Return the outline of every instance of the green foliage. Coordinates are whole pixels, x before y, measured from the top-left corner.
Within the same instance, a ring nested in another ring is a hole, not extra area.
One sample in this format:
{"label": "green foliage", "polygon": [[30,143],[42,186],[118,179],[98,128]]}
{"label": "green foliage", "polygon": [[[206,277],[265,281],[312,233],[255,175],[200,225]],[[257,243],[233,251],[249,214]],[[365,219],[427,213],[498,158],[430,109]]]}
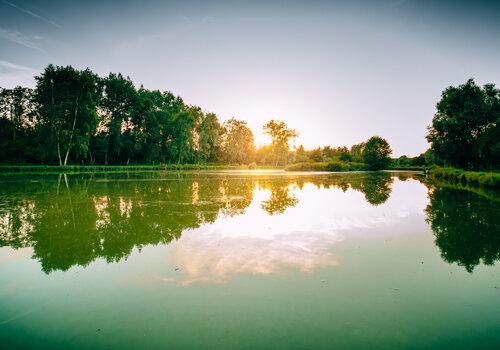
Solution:
{"label": "green foliage", "polygon": [[331,162],[307,162],[290,164],[285,167],[285,171],[328,171],[333,172],[356,171],[362,171],[369,170],[368,166],[363,163],[351,162],[333,161]]}
{"label": "green foliage", "polygon": [[222,157],[227,163],[246,164],[253,162],[253,160],[255,153],[254,139],[252,131],[248,127],[246,122],[232,118],[223,123],[223,130],[221,146],[222,150]]}
{"label": "green foliage", "polygon": [[264,133],[268,134],[271,138],[271,151],[273,163],[276,165],[283,165],[287,163],[288,159],[288,154],[290,150],[290,142],[298,136],[298,134],[296,130],[288,128],[284,122],[272,120],[264,125]]}
{"label": "green foliage", "polygon": [[328,171],[328,163],[324,162],[306,162],[302,163],[295,163],[287,165],[285,168],[286,171]]}
{"label": "green foliage", "polygon": [[329,171],[336,172],[349,171],[349,167],[347,163],[346,162],[338,161],[334,161],[327,164],[327,170]]}
{"label": "green foliage", "polygon": [[70,66],[64,67],[49,65],[41,75],[36,77],[36,87],[34,95],[34,99],[38,106],[39,128],[42,158],[49,162],[58,161],[59,165],[67,165],[70,153],[76,157],[86,157],[89,150],[90,135],[95,131],[98,122],[96,110],[100,95],[99,78],[88,69],[79,71]]}
{"label": "green foliage", "polygon": [[496,172],[481,172],[465,171],[460,169],[450,168],[445,168],[438,167],[432,168],[429,172],[429,176],[434,179],[441,180],[453,183],[460,183],[464,185],[466,184],[474,186],[481,186],[495,188],[500,188],[500,173]]}
{"label": "green foliage", "polygon": [[349,162],[354,160],[353,157],[347,148],[348,147],[343,147],[339,148],[339,158],[340,160],[345,162]]}
{"label": "green foliage", "polygon": [[423,153],[416,157],[408,157],[405,155],[401,156],[398,158],[392,159],[390,169],[415,170],[422,170],[428,168],[428,167],[436,164],[435,159],[433,156],[433,152],[430,149],[424,153]]}
{"label": "green foliage", "polygon": [[0,162],[7,162],[14,164],[24,161],[36,162],[37,157],[36,131],[34,127],[36,119],[36,106],[33,102],[33,90],[28,88],[17,87],[13,89],[0,89]]}
{"label": "green foliage", "polygon": [[91,155],[91,162],[95,163],[95,158],[100,159],[104,163],[116,163],[125,161],[129,162],[132,155],[131,142],[127,142],[127,138],[131,136],[132,119],[134,118],[137,108],[138,99],[137,92],[132,82],[129,78],[125,78],[120,74],[111,73],[101,81],[102,89],[102,94],[99,107],[99,115],[100,119],[96,134],[91,136],[91,142],[98,146]]}
{"label": "green foliage", "polygon": [[198,139],[198,159],[202,162],[214,162],[220,159],[220,140],[223,130],[221,124],[220,124],[216,115],[212,113],[208,113],[207,115],[201,117],[201,121],[197,127]]}
{"label": "green foliage", "polygon": [[295,162],[299,162],[298,163],[302,162],[306,162],[308,159],[306,152],[303,146],[304,145],[299,145],[295,152]]}
{"label": "green foliage", "polygon": [[[78,70],[70,66],[64,67],[49,65],[40,76],[36,77],[37,84],[34,91],[24,88],[0,89],[0,123],[2,134],[0,141],[0,162],[57,164],[61,166],[71,164],[142,164],[210,162],[221,160],[222,129],[215,114],[204,114],[199,107],[186,105],[181,98],[169,92],[153,91],[142,88],[136,89],[130,79],[111,72],[107,77],[100,78],[89,70]],[[245,162],[251,159],[245,156]]]}
{"label": "green foliage", "polygon": [[[391,149],[386,140],[376,136],[367,141],[354,145],[350,148],[325,146],[306,151],[302,145],[292,151],[289,146],[298,133],[281,121],[271,120],[264,127],[264,132],[271,136],[271,144],[255,149],[253,134],[244,121],[231,119],[221,125],[215,114],[203,112],[199,107],[186,105],[182,99],[167,91],[150,91],[141,86],[138,90],[127,76],[111,73],[103,79],[87,69],[49,65],[36,79],[36,88],[0,89],[0,163],[23,164],[105,164],[132,164],[193,163],[221,162],[239,164],[257,163],[278,166],[292,162],[299,163],[295,168],[340,171],[365,169],[378,170],[390,167],[394,169],[419,169],[433,165],[451,164],[465,168],[497,170],[500,166],[500,91],[491,84],[479,88],[472,79],[463,85],[446,89],[437,105],[437,111],[427,137],[433,147],[417,157],[402,156],[390,161]],[[309,161],[327,165],[310,165]],[[488,181],[471,179],[472,182]]]}
{"label": "green foliage", "polygon": [[349,151],[352,160],[358,162],[363,162],[364,160],[362,154],[365,147],[365,142],[361,142],[363,143],[356,144],[352,146],[351,145],[350,152]]}
{"label": "green foliage", "polygon": [[441,98],[436,107],[437,111],[428,130],[427,138],[436,157],[447,165],[463,168],[498,168],[500,161],[500,92],[494,85],[489,84],[482,87],[476,85],[473,79],[469,79],[466,83],[457,87],[448,87],[442,94]]}
{"label": "green foliage", "polygon": [[0,165],[0,173],[18,174],[25,173],[97,173],[104,172],[108,173],[117,172],[138,172],[151,171],[174,170],[178,171],[193,170],[236,170],[259,169],[274,169],[274,167],[258,165],[254,163],[247,165],[232,165],[207,163],[203,164],[198,163],[190,164],[179,164],[174,163],[170,164],[158,164],[154,165],[150,164],[118,165],[68,165],[64,166],[52,165]]}
{"label": "green foliage", "polygon": [[372,170],[380,170],[388,167],[391,161],[390,156],[392,152],[391,148],[386,140],[378,136],[372,136],[366,143],[363,149],[362,153],[362,157],[364,161],[368,166]]}
{"label": "green foliage", "polygon": [[272,151],[272,146],[270,145],[264,145],[259,147],[256,151],[255,155],[255,159],[256,163],[261,164],[274,165],[274,161]]}

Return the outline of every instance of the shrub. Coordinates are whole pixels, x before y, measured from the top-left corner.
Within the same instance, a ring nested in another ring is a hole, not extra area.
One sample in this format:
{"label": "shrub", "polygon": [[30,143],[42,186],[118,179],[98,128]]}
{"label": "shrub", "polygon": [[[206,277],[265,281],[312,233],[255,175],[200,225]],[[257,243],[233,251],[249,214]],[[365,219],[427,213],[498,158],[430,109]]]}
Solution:
{"label": "shrub", "polygon": [[328,171],[335,172],[356,171],[360,171],[369,170],[367,165],[363,163],[349,162],[344,162],[337,160],[335,160],[328,163],[324,162],[311,162],[297,163],[291,164],[285,167],[285,171]]}
{"label": "shrub", "polygon": [[347,163],[340,161],[333,161],[329,163],[328,162],[326,169],[329,171],[341,172],[342,171],[349,171],[349,167]]}
{"label": "shrub", "polygon": [[328,163],[322,162],[305,162],[303,163],[296,163],[287,165],[285,168],[286,171],[327,171],[327,169]]}
{"label": "shrub", "polygon": [[500,173],[496,172],[482,172],[464,171],[460,169],[450,168],[443,168],[438,167],[430,169],[429,174],[430,177],[435,179],[447,181],[453,183],[460,183],[464,185],[468,185],[481,186],[495,188],[500,188]]}

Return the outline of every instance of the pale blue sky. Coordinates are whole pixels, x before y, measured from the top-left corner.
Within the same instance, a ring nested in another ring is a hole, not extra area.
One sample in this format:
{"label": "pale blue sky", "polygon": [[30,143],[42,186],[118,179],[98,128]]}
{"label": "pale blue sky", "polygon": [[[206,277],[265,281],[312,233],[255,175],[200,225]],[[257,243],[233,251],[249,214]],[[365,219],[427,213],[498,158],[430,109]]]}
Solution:
{"label": "pale blue sky", "polygon": [[447,86],[460,84],[473,76],[478,83],[500,83],[500,1],[403,1],[229,1],[36,1],[0,0],[0,86],[34,85],[33,75],[37,74],[49,63],[88,68],[103,76],[111,71],[129,75],[136,84],[151,89],[169,90],[182,96],[186,102],[216,113],[223,120],[233,117],[248,120],[259,142],[265,141],[261,134],[262,125],[271,118],[282,119],[300,132],[299,142],[310,148],[320,145],[351,145],[376,134],[388,139],[396,155],[416,155],[426,150],[425,134],[441,92]]}

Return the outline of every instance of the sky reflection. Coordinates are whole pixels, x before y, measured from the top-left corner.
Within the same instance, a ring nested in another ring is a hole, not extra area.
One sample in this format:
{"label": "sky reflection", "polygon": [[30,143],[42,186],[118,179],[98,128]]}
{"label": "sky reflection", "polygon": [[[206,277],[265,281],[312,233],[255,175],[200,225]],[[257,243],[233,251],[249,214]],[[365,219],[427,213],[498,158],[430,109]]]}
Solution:
{"label": "sky reflection", "polygon": [[[181,238],[171,245],[171,258],[179,273],[177,278],[163,278],[164,281],[187,285],[195,282],[222,283],[239,274],[266,275],[283,273],[292,270],[309,273],[321,268],[334,266],[340,264],[333,251],[335,243],[360,235],[386,234],[393,235],[403,233],[387,229],[413,215],[422,216],[427,203],[426,188],[414,180],[408,180],[404,184],[397,179],[393,184],[393,193],[390,199],[382,205],[374,206],[368,203],[362,193],[350,189],[345,192],[338,188],[328,189],[308,183],[300,189],[296,186],[288,186],[288,195],[297,199],[296,205],[288,207],[281,213],[269,214],[262,205],[272,196],[272,191],[256,186],[252,202],[243,215],[229,217],[221,215],[215,222],[184,232]],[[407,201],[409,194],[412,201]]]}

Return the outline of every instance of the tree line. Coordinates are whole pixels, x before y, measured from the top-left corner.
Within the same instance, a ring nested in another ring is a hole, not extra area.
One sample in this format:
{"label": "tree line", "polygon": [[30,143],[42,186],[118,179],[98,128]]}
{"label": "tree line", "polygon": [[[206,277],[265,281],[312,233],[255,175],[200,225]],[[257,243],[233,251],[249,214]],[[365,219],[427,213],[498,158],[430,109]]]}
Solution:
{"label": "tree line", "polygon": [[36,85],[34,89],[19,87],[12,89],[2,89],[0,97],[0,129],[2,142],[1,159],[5,162],[16,162],[54,164],[62,165],[73,164],[127,164],[131,163],[152,164],[161,162],[170,163],[209,162],[217,161],[236,162],[246,161],[254,147],[253,134],[244,121],[231,119],[221,124],[215,114],[203,112],[200,107],[187,105],[181,98],[169,92],[147,90],[141,86],[138,90],[127,76],[111,73],[105,77],[100,77],[88,69],[78,70],[70,66],[65,67],[48,65],[42,74],[35,77]]}
{"label": "tree line", "polygon": [[[272,139],[271,144],[256,148],[253,133],[245,121],[233,118],[221,123],[216,114],[204,112],[200,107],[186,104],[181,98],[167,91],[149,90],[143,87],[136,88],[131,80],[119,73],[101,77],[88,69],[79,70],[69,66],[48,65],[42,73],[35,77],[36,88],[19,87],[0,90],[0,162],[14,164],[114,164],[202,163],[255,164],[284,165],[292,162],[313,161],[325,161],[340,158],[341,161],[362,161],[361,152],[365,144],[355,145],[349,150],[345,147],[335,148],[327,147],[306,151],[302,145],[292,151],[291,146],[298,133],[281,121],[271,120],[263,126],[263,131]],[[373,147],[386,153],[378,162],[373,168],[383,167],[387,162],[390,148],[385,140],[379,138],[372,140]]]}
{"label": "tree line", "polygon": [[331,170],[378,170],[389,166],[404,167],[438,164],[473,169],[498,169],[500,161],[500,91],[492,83],[480,88],[472,79],[457,87],[449,87],[443,92],[427,135],[431,147],[424,153],[414,158],[403,156],[391,160],[392,149],[386,140],[377,136],[349,148],[328,146],[307,150],[301,145],[292,149],[291,145],[298,135],[297,131],[288,127],[283,121],[271,120],[263,126],[263,131],[271,137],[271,144],[256,148],[252,131],[244,120],[232,118],[222,123],[216,114],[204,112],[200,107],[187,104],[181,98],[167,91],[149,90],[143,87],[136,88],[130,78],[113,73],[102,78],[88,69],[79,70],[69,66],[48,65],[42,73],[35,77],[35,88],[18,87],[11,89],[0,88],[0,163],[13,164],[93,164],[100,165],[180,163],[264,164],[276,166],[292,163],[329,163]]}

